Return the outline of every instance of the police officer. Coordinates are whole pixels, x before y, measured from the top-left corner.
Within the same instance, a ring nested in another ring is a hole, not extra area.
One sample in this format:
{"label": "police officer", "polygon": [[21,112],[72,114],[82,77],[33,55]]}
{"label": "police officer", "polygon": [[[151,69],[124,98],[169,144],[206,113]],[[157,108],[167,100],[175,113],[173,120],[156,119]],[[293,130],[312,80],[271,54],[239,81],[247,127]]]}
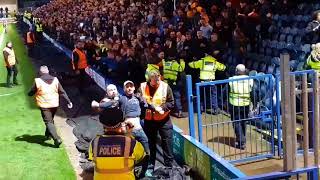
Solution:
{"label": "police officer", "polygon": [[85,81],[86,79],[86,74],[85,70],[88,66],[88,63],[86,54],[84,50],[84,43],[82,42],[77,42],[73,51],[72,56],[72,67],[74,71],[78,78],[78,86],[80,93],[83,93],[86,83]]}
{"label": "police officer", "polygon": [[36,31],[37,41],[42,42],[43,36],[43,27],[41,22],[40,19],[37,19],[35,23]]}
{"label": "police officer", "polygon": [[149,81],[142,83],[138,91],[145,98],[148,105],[145,111],[144,124],[144,129],[149,141],[150,153],[150,158],[148,170],[146,174],[147,176],[151,175],[154,169],[155,162],[156,158],[156,152],[157,136],[159,131],[161,138],[161,144],[164,154],[164,165],[168,167],[172,167],[173,159],[173,152],[172,148],[173,144],[173,127],[172,122],[170,116],[170,112],[174,105],[174,100],[172,91],[168,84],[160,80],[160,72],[155,70],[149,72],[148,77]]}
{"label": "police officer", "polygon": [[[224,71],[226,68],[227,67],[223,64],[217,61],[217,59],[212,56],[208,55],[203,58],[197,61],[190,62],[189,64],[188,64],[190,68],[200,69],[200,80],[205,82],[206,81],[211,81],[215,80],[215,73],[217,70],[220,71]],[[217,93],[217,91],[216,86],[214,86],[210,88],[211,90],[210,95],[211,93],[211,100],[214,113],[214,114],[218,113]],[[206,98],[206,102],[210,100],[210,98]],[[210,103],[205,103],[208,104]]]}
{"label": "police officer", "polygon": [[229,87],[229,112],[231,116],[231,121],[237,121],[233,123],[233,127],[235,132],[236,138],[235,146],[236,148],[244,150],[245,149],[246,141],[246,124],[249,113],[249,106],[251,102],[250,93],[252,89],[253,85],[253,81],[252,79],[244,80],[237,81],[236,79],[249,77],[246,73],[246,69],[244,65],[239,63],[236,67],[236,75],[232,77],[228,78],[231,80],[236,80],[229,82],[230,89]]}
{"label": "police officer", "polygon": [[7,87],[10,88],[12,87],[11,79],[13,75],[13,85],[18,85],[17,77],[18,71],[16,64],[18,64],[18,62],[15,56],[14,50],[13,49],[12,42],[8,42],[3,50],[3,54],[6,68],[7,68]]}
{"label": "police officer", "polygon": [[320,43],[316,43],[318,44],[313,44],[312,46],[312,50],[308,58],[307,57],[306,65],[305,65],[307,69],[312,69],[317,71],[320,72]]}
{"label": "police officer", "polygon": [[97,137],[93,139],[90,145],[89,150],[89,160],[94,162],[94,180],[119,179],[135,179],[134,170],[134,166],[138,163],[144,160],[145,153],[142,144],[136,140],[128,133],[128,129],[132,127],[128,126],[125,126],[123,122],[123,114],[121,110],[117,106],[116,108],[108,109],[103,110],[98,118],[103,125],[105,130],[105,134]]}
{"label": "police officer", "polygon": [[164,81],[169,84],[169,85],[172,89],[175,101],[176,111],[177,111],[175,114],[176,117],[180,118],[184,117],[182,113],[181,93],[180,92],[182,88],[182,85],[179,79],[178,78],[179,73],[183,72],[185,68],[185,61],[182,59],[180,59],[180,62],[178,62],[174,59],[177,59],[173,56],[169,56],[168,59],[169,60],[162,60],[163,72]]}
{"label": "police officer", "polygon": [[66,93],[59,82],[57,78],[50,75],[49,71],[47,66],[41,66],[39,74],[40,76],[39,78],[35,78],[35,82],[27,95],[31,96],[35,95],[36,102],[40,109],[42,117],[46,127],[45,135],[47,139],[53,138],[55,146],[59,147],[62,141],[58,134],[54,125],[54,117],[58,107],[59,107],[59,95],[63,96],[67,100],[68,104],[68,108],[72,108],[72,104]]}

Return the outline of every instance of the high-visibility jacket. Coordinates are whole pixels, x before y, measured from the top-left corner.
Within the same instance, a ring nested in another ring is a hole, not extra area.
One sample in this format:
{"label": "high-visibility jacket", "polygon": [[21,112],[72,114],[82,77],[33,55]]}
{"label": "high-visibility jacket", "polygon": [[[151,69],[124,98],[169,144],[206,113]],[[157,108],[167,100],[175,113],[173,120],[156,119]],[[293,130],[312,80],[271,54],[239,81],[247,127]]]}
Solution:
{"label": "high-visibility jacket", "polygon": [[162,60],[163,67],[163,71],[164,81],[167,82],[171,81],[175,83],[177,79],[178,74],[179,72],[183,72],[185,68],[185,64],[184,60],[180,60],[180,63],[179,63],[175,60],[168,61],[164,60]]}
{"label": "high-visibility jacket", "polygon": [[7,47],[6,46],[3,50],[3,52],[6,52],[8,54],[7,59],[6,66],[11,66],[16,64],[16,60],[14,50]]}
{"label": "high-visibility jacket", "polygon": [[224,71],[226,67],[225,65],[217,61],[214,57],[210,56],[207,56],[197,61],[190,62],[189,65],[191,68],[200,69],[200,80],[206,81],[211,80],[215,80],[215,72],[216,70],[220,71]]}
{"label": "high-visibility jacket", "polygon": [[24,13],[24,17],[30,20],[31,20],[32,14],[29,12],[25,11]]}
{"label": "high-visibility jacket", "polygon": [[35,40],[34,34],[32,32],[28,32],[27,35],[27,39],[26,37],[27,44],[33,44],[34,42],[34,38]]}
{"label": "high-visibility jacket", "polygon": [[312,56],[310,55],[307,60],[307,66],[308,66],[312,69],[317,71],[320,72],[320,61],[314,61]]}
{"label": "high-visibility jacket", "polygon": [[58,90],[59,82],[57,78],[55,77],[52,82],[53,83],[47,83],[43,80],[40,78],[35,78],[35,82],[37,90],[36,95],[36,102],[39,107],[44,108],[51,108],[58,107],[59,105],[59,95]]}
{"label": "high-visibility jacket", "polygon": [[73,53],[76,52],[78,54],[79,58],[78,62],[76,63],[78,64],[74,64],[74,59],[72,56],[72,60],[73,70],[80,69],[84,69],[88,67],[86,54],[84,52],[77,48],[76,47],[73,51]]}
{"label": "high-visibility jacket", "polygon": [[160,69],[158,65],[154,64],[147,64],[147,68],[145,74],[145,78],[147,82],[149,78],[148,75],[149,72],[155,70],[159,71],[159,69]]}
{"label": "high-visibility jacket", "polygon": [[140,161],[144,158],[144,149],[141,143],[137,141],[133,138],[128,136],[122,135],[101,135],[103,136],[98,136],[91,142],[89,150],[89,160],[91,160],[95,163],[94,174],[94,180],[110,180],[114,179],[129,180],[135,180],[134,171],[134,165]]}
{"label": "high-visibility jacket", "polygon": [[[159,107],[165,103],[166,103],[167,96],[168,84],[162,81],[160,81],[160,83],[158,87],[153,96],[154,97],[151,97],[149,88],[150,88],[147,82],[141,83],[141,86],[140,86],[142,93],[143,97],[146,99],[147,103],[152,105],[155,107]],[[153,111],[147,108],[145,116],[145,120],[154,120],[158,121],[163,120],[169,116],[170,112],[171,111],[167,111],[163,113],[165,114],[160,114],[159,112]]]}
{"label": "high-visibility jacket", "polygon": [[[252,79],[249,79],[245,80],[235,81],[229,82],[230,89],[229,92],[229,103],[234,106],[249,106],[251,101],[250,98],[250,93],[252,89],[253,85],[253,81]],[[228,78],[231,79],[236,79],[250,77],[246,75],[238,75],[240,76],[235,76]]]}
{"label": "high-visibility jacket", "polygon": [[43,28],[41,23],[36,23],[36,31],[39,32],[43,32]]}

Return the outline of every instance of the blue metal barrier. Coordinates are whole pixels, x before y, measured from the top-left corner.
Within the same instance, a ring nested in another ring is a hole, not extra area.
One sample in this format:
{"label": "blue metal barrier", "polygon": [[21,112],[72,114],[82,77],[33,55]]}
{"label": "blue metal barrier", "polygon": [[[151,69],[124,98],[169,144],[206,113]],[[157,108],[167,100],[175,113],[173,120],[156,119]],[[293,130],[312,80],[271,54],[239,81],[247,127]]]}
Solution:
{"label": "blue metal barrier", "polygon": [[[257,76],[206,82],[196,83],[196,102],[193,102],[192,88],[188,89],[189,121],[194,123],[193,114],[193,105],[196,105],[197,111],[198,140],[206,145],[216,153],[232,162],[236,162],[259,159],[274,156],[275,152],[274,129],[280,126],[274,125],[276,121],[273,105],[274,81],[273,75],[257,75]],[[232,83],[237,84],[244,89],[246,88],[253,89],[250,93],[252,97],[251,103],[254,108],[234,106],[229,103],[229,87]],[[244,81],[250,81],[253,87],[244,87]],[[269,133],[270,139],[265,138],[261,131]],[[247,148],[245,148],[238,144],[246,142]],[[194,133],[190,127],[190,134],[192,137]],[[244,133],[242,135],[238,128],[242,128]],[[190,86],[191,82],[189,79],[186,86]],[[256,112],[252,113],[249,118],[249,112]],[[264,87],[265,91],[261,91]],[[237,119],[234,117],[240,117]]]}

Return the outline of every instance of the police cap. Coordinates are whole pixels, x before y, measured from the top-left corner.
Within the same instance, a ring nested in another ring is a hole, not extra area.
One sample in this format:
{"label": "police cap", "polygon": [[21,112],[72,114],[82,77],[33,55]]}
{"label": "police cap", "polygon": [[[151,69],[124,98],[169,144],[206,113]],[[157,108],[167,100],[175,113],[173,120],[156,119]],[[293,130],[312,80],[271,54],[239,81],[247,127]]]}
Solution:
{"label": "police cap", "polygon": [[100,113],[99,118],[100,121],[105,127],[110,128],[116,128],[120,127],[121,123],[124,121],[123,117],[123,113],[121,109],[118,107],[114,107],[116,108],[111,108],[105,109]]}

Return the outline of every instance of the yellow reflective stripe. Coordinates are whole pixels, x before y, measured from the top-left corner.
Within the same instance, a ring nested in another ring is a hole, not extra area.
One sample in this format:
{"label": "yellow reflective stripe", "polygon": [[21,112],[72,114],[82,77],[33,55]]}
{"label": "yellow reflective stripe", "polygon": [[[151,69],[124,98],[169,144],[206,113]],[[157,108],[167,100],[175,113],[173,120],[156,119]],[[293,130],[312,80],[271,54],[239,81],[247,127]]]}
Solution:
{"label": "yellow reflective stripe", "polygon": [[124,158],[124,168],[118,169],[101,169],[96,167],[95,170],[97,172],[103,174],[112,174],[125,173],[129,172],[133,170],[133,167],[129,167],[130,150],[131,144],[131,138],[127,136],[125,137],[125,141]]}

